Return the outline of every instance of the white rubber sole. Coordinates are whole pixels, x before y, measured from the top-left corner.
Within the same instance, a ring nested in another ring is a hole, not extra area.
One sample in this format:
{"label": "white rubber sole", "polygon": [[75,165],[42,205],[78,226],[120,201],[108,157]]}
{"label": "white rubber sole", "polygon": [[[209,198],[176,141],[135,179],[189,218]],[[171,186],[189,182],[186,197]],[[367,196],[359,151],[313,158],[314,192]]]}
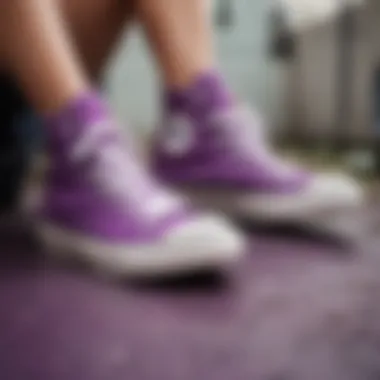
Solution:
{"label": "white rubber sole", "polygon": [[47,253],[64,260],[74,260],[87,265],[100,272],[116,277],[141,277],[145,278],[192,273],[197,271],[225,269],[237,263],[245,252],[245,240],[227,224],[220,221],[216,221],[212,218],[204,219],[186,223],[175,230],[155,244],[139,244],[131,245],[109,244],[69,231],[48,223],[39,223],[37,233],[40,240],[45,247]]}
{"label": "white rubber sole", "polygon": [[334,234],[344,238],[354,237],[360,233],[361,221],[357,220],[358,211],[364,204],[365,198],[364,193],[358,185],[341,177],[321,177],[305,191],[294,194],[277,195],[273,194],[255,194],[231,190],[211,190],[188,188],[178,189],[196,204],[201,207],[220,212],[233,219],[268,225],[280,225],[289,224],[309,228],[323,233]]}

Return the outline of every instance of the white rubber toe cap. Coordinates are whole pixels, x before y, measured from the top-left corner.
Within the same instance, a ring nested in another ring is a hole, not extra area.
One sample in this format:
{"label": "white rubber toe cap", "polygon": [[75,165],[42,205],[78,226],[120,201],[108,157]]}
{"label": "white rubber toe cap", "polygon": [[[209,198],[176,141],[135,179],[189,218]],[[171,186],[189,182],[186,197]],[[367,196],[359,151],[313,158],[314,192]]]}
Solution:
{"label": "white rubber toe cap", "polygon": [[172,230],[166,237],[166,241],[165,245],[174,247],[180,252],[186,252],[191,255],[191,260],[200,259],[198,260],[221,262],[233,262],[239,259],[244,251],[245,240],[239,232],[229,223],[220,217],[208,216],[204,216],[188,222]]}
{"label": "white rubber toe cap", "polygon": [[232,265],[237,264],[246,252],[246,241],[239,232],[221,218],[210,216],[203,216],[188,221],[172,229],[155,245],[151,247],[141,247],[133,252],[130,252],[128,262],[128,269],[133,275],[146,276],[173,275],[201,270],[220,270],[227,269]]}
{"label": "white rubber toe cap", "polygon": [[350,208],[353,207],[357,207],[363,204],[365,199],[364,191],[357,181],[347,176],[339,174],[323,174],[315,177],[314,179],[306,191],[304,197],[309,199],[311,204],[317,206],[326,207],[330,206],[334,208],[346,207]]}
{"label": "white rubber toe cap", "polygon": [[272,193],[256,195],[252,195],[248,194],[240,198],[239,203],[240,212],[248,217],[252,216],[264,220],[287,221],[307,221],[317,216],[325,216],[332,211],[348,211],[359,207],[364,204],[365,198],[364,191],[356,181],[347,176],[334,174],[322,174],[314,177],[309,184],[299,191],[291,193]]}
{"label": "white rubber toe cap", "polygon": [[223,269],[239,261],[245,252],[245,239],[231,226],[226,222],[216,217],[202,216],[185,222],[172,229],[165,235],[155,241],[138,244],[113,244],[97,240],[45,223],[39,225],[38,234],[49,252],[64,258],[71,258],[85,263],[99,271],[118,277],[127,276],[136,277],[153,277],[179,274],[201,270]]}

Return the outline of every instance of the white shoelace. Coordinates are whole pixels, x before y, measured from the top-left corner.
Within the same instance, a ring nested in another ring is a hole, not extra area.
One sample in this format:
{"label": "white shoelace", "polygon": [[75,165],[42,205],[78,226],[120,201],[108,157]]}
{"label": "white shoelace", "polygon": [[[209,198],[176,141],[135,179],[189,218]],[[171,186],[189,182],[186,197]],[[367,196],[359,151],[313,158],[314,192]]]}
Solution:
{"label": "white shoelace", "polygon": [[147,171],[139,162],[138,158],[129,153],[128,149],[124,148],[123,144],[118,140],[108,142],[99,147],[97,145],[100,139],[100,134],[104,126],[94,127],[90,128],[91,134],[80,137],[72,149],[70,156],[72,160],[77,162],[83,160],[87,157],[91,156],[92,152],[97,151],[94,165],[89,174],[89,178],[102,192],[110,197],[117,200],[121,207],[135,207],[143,213],[151,218],[156,218],[164,216],[177,209],[180,202],[178,198],[160,187],[149,175]]}

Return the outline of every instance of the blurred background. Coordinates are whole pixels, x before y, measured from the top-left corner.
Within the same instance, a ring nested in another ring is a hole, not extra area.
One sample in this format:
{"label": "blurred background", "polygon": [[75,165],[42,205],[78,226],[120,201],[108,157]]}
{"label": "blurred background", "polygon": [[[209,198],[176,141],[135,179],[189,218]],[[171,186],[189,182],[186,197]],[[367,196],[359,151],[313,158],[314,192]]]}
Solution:
{"label": "blurred background", "polygon": [[[380,69],[378,57],[380,46],[377,42],[378,16],[380,5],[377,0],[271,0],[213,0],[213,14],[220,65],[237,94],[244,100],[261,111],[266,119],[273,138],[286,152],[319,165],[338,165],[359,175],[372,178],[380,173],[377,136],[380,127],[377,119],[380,115]],[[122,118],[128,118],[139,131],[152,131],[158,110],[157,75],[141,32],[136,28],[125,40],[110,66],[106,79],[106,86],[113,105]],[[140,91],[129,91],[136,88]]]}
{"label": "blurred background", "polygon": [[[356,244],[336,244],[319,236],[295,236],[293,231],[276,234],[255,230],[252,254],[227,284],[219,279],[198,280],[144,287],[114,285],[107,281],[95,281],[78,271],[47,265],[30,239],[30,229],[21,228],[17,219],[1,230],[0,303],[6,312],[0,313],[0,377],[5,380],[42,379],[126,379],[135,371],[134,379],[205,379],[378,380],[380,371],[379,234],[379,201],[372,203],[354,218],[366,228],[369,223],[376,225]],[[213,16],[220,66],[238,96],[263,114],[269,132],[279,151],[305,164],[329,170],[343,169],[352,173],[379,199],[376,191],[380,170],[380,47],[377,39],[380,34],[380,0],[213,0]],[[158,75],[140,30],[136,28],[124,40],[107,71],[104,85],[112,105],[122,119],[144,136],[152,132],[159,112]],[[29,114],[12,116],[0,142],[0,211],[8,210],[16,202],[15,195],[23,184],[25,169],[31,161],[31,142],[40,125],[32,125]],[[31,185],[42,183],[39,168],[28,179]],[[26,186],[27,199],[39,196]],[[7,88],[1,99],[10,96]]]}

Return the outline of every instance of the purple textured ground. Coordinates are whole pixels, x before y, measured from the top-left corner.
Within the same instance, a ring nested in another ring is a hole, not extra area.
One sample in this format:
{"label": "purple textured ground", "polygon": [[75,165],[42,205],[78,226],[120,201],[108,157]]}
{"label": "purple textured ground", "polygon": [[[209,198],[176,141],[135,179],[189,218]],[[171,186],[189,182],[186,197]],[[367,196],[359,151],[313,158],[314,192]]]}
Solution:
{"label": "purple textured ground", "polygon": [[33,247],[21,228],[3,228],[0,237],[1,262],[0,271],[0,380],[374,380],[380,378],[380,279],[378,275],[380,261],[377,257],[378,243],[374,237],[363,240],[359,246],[350,250],[320,240],[257,233],[248,258],[225,279],[193,279],[186,282],[158,286],[115,285],[81,272],[57,267],[46,262]]}

